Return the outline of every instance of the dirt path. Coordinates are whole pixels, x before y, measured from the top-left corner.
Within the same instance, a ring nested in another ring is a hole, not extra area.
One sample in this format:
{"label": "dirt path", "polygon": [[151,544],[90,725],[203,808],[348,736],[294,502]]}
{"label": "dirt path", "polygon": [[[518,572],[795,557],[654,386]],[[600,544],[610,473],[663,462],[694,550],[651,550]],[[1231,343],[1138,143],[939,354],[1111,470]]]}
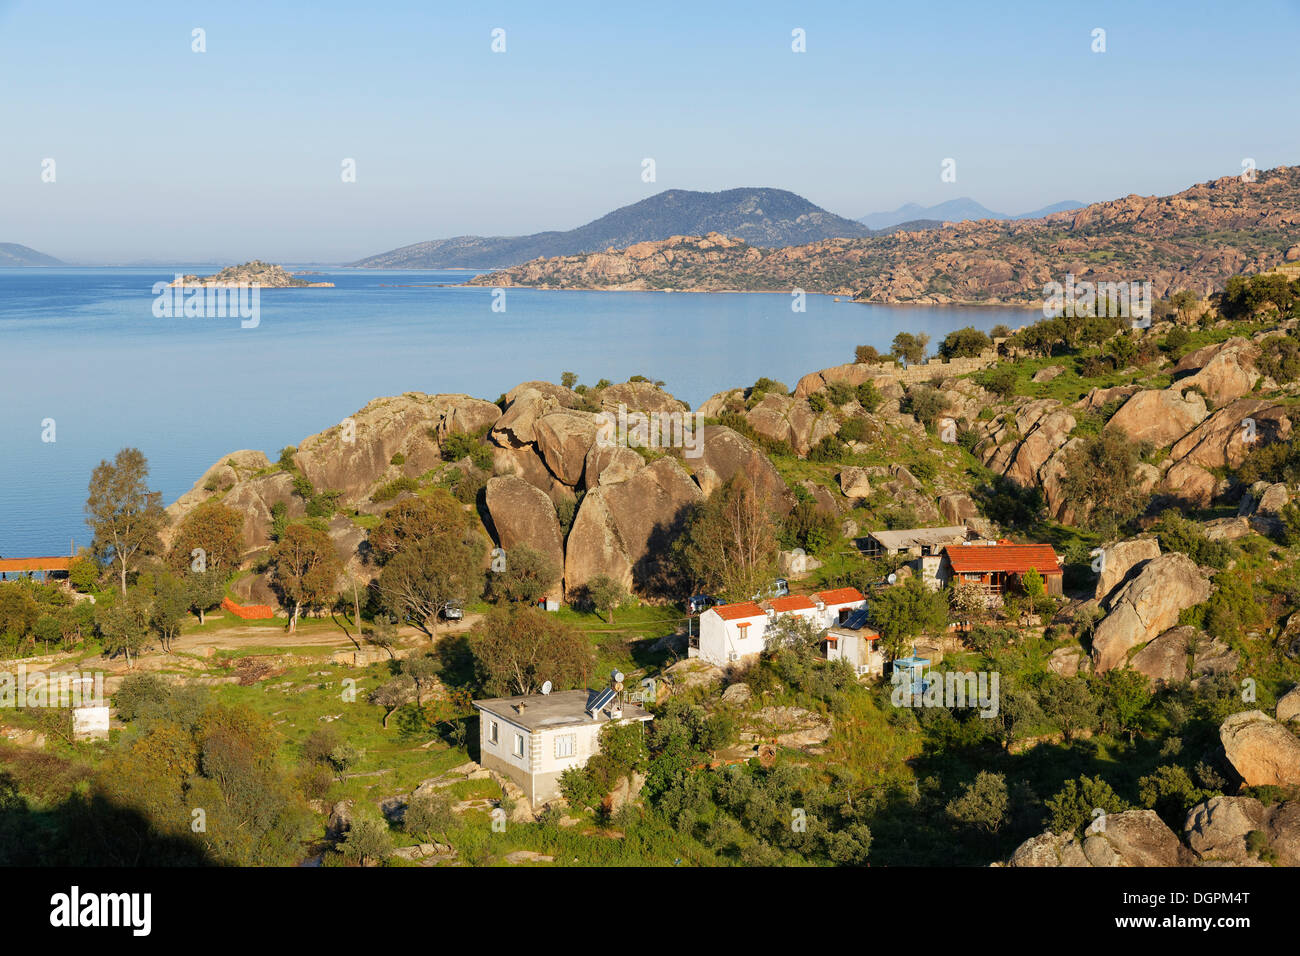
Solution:
{"label": "dirt path", "polygon": [[[357,628],[339,618],[339,623],[329,627],[310,626],[290,633],[283,628],[232,626],[183,634],[172,643],[173,652],[202,654],[209,649],[217,651],[259,646],[290,649],[297,647],[320,647],[338,649],[352,649],[366,644],[357,636]],[[467,614],[456,625],[439,627],[434,630],[434,641],[468,630],[482,618],[482,614]],[[406,626],[398,629],[399,641],[404,644],[430,643],[428,636],[417,628]]]}

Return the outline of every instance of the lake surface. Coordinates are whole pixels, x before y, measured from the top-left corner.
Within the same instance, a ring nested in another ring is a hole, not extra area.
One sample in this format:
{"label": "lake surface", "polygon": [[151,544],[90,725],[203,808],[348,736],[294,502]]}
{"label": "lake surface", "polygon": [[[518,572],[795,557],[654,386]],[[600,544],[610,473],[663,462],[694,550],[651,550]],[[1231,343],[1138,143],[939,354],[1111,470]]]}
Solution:
{"label": "lake surface", "polygon": [[[151,463],[151,484],[172,502],[228,451],[260,448],[274,460],[280,448],[337,423],[376,397],[409,391],[463,393],[492,400],[522,380],[557,380],[571,370],[586,384],[644,374],[694,406],[722,389],[746,385],[765,375],[792,385],[805,373],[852,360],[855,346],[868,343],[885,352],[897,331],[927,332],[935,343],[954,328],[1023,324],[1028,314],[1020,310],[870,306],[808,295],[804,313],[794,313],[788,295],[506,290],[504,312],[492,310],[492,289],[434,286],[467,279],[467,272],[326,270],[308,280],[336,282],[335,289],[262,289],[258,326],[243,329],[239,318],[155,318],[153,284],[174,279],[177,269],[104,268],[0,270],[0,557],[59,554],[90,542],[82,511],[91,469],[126,445],[141,448]],[[46,419],[54,419],[54,442],[42,441]],[[215,264],[183,271],[209,275],[222,267]]]}

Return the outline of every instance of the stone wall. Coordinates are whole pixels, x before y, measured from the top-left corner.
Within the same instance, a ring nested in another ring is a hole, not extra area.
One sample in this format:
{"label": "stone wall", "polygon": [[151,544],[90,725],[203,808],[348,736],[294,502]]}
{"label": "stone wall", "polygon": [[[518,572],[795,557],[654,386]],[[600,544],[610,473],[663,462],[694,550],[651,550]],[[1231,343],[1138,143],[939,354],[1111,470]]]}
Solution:
{"label": "stone wall", "polygon": [[893,378],[904,384],[928,383],[931,379],[954,377],[970,374],[990,367],[996,364],[999,359],[997,345],[1006,340],[998,339],[994,347],[983,351],[980,355],[972,357],[960,357],[945,361],[937,357],[933,357],[920,364],[910,365],[904,368],[893,362],[883,362],[872,366],[872,370],[880,375]]}

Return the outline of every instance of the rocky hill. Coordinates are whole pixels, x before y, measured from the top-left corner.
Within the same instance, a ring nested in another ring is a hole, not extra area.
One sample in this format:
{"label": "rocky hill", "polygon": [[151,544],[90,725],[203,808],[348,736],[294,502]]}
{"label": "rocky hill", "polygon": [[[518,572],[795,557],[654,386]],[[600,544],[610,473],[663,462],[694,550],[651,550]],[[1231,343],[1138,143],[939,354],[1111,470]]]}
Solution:
{"label": "rocky hill", "polygon": [[12,243],[0,243],[0,268],[59,267],[67,264],[58,259],[39,252],[23,245]]}
{"label": "rocky hill", "polygon": [[257,285],[263,288],[285,288],[334,287],[333,282],[311,282],[298,278],[286,271],[283,267],[258,260],[253,260],[242,264],[228,267],[211,276],[186,275],[172,282],[171,286],[202,286]]}
{"label": "rocky hill", "polygon": [[579,289],[633,289],[695,291],[788,291],[793,288],[852,297],[863,302],[942,304],[946,303],[1035,305],[1041,302],[1046,282],[1064,282],[1067,273],[1086,281],[1150,281],[1156,297],[1182,288],[1202,292],[1220,288],[1230,275],[1266,270],[1284,261],[1300,260],[1300,167],[1282,167],[1260,173],[1255,183],[1228,176],[1164,197],[1130,196],[1032,220],[964,222],[937,229],[899,230],[889,235],[830,239],[784,248],[765,248],[744,238],[719,233],[684,235],[633,244],[623,249],[536,260],[474,279],[476,285]]}
{"label": "rocky hill", "polygon": [[713,231],[739,237],[756,246],[778,248],[834,237],[858,237],[872,235],[872,229],[831,213],[788,191],[768,188],[740,188],[713,193],[687,190],[669,190],[616,210],[577,229],[511,237],[466,236],[418,243],[351,263],[351,267],[423,269],[446,268],[501,268],[541,257],[576,255],[680,235],[702,235]]}
{"label": "rocky hill", "polygon": [[[899,367],[891,363],[842,365],[807,374],[790,390],[775,383],[720,391],[697,409],[704,424],[698,457],[597,443],[600,411],[684,412],[687,406],[654,384],[640,381],[575,390],[544,382],[523,382],[495,403],[465,395],[412,393],[374,400],[343,424],[307,438],[276,465],[259,452],[236,452],[223,458],[168,510],[176,518],[213,496],[244,513],[246,543],[255,552],[268,548],[277,504],[289,520],[303,519],[309,505],[295,479],[330,496],[329,530],[344,560],[361,576],[373,574],[365,559],[366,519],[421,488],[465,484],[467,508],[481,489],[485,534],[505,549],[523,541],[552,556],[563,573],[561,591],[574,596],[596,574],[610,574],[644,597],[675,597],[668,550],[694,504],[739,472],[767,497],[772,513],[783,518],[803,500],[849,539],[868,528],[967,523],[988,535],[1026,532],[1007,515],[1010,492],[990,490],[997,481],[1035,495],[1046,518],[1065,527],[1084,523],[1090,507],[1071,495],[1065,480],[1070,454],[1091,436],[1114,434],[1145,450],[1130,479],[1153,515],[1170,506],[1194,512],[1220,509],[1198,532],[1214,542],[1277,532],[1290,495],[1286,484],[1234,479],[1249,452],[1292,438],[1299,383],[1280,386],[1260,371],[1264,347],[1293,332],[1297,319],[1248,336],[1230,334],[1224,319],[1218,335],[1174,362],[1155,351],[1147,364],[1096,384],[1074,360],[1001,360],[1033,377],[1011,394],[991,391],[980,383],[996,355]],[[1190,637],[1178,630],[1180,612],[1204,602],[1213,591],[1204,570],[1184,554],[1164,552],[1148,543],[1113,545],[1109,570],[1088,593],[1084,612],[1101,618],[1091,636],[1091,666],[1101,671],[1130,663],[1159,678],[1171,677]],[[961,442],[939,440],[914,413],[923,401],[962,432]],[[1154,346],[1180,330],[1169,320],[1132,334]],[[264,577],[241,582],[257,600],[275,600]],[[445,452],[468,436],[480,451],[454,461]],[[1229,649],[1202,645],[1197,662],[1230,657]],[[1241,423],[1254,422],[1249,445]]]}
{"label": "rocky hill", "polygon": [[919,221],[928,221],[939,223],[989,219],[1027,219],[1040,218],[1056,212],[1081,208],[1083,203],[1066,201],[1021,214],[1010,215],[993,211],[969,197],[963,197],[926,207],[915,203],[907,203],[895,210],[872,213],[862,217],[857,220],[875,231]]}

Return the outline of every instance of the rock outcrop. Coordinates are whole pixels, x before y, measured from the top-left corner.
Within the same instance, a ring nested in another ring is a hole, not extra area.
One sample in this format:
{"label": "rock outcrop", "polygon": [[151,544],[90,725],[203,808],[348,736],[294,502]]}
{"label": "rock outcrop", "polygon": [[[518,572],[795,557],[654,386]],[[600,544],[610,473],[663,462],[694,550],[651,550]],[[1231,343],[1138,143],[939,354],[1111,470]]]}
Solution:
{"label": "rock outcrop", "polygon": [[1104,816],[1104,829],[1090,828],[1082,839],[1072,833],[1058,835],[1049,831],[1025,841],[1013,854],[1008,865],[1018,867],[1169,867],[1184,864],[1189,855],[1174,832],[1152,810],[1131,810]]}
{"label": "rock outcrop", "polygon": [[1136,443],[1149,442],[1158,449],[1169,446],[1187,434],[1207,416],[1208,411],[1204,397],[1192,390],[1184,390],[1181,383],[1167,389],[1141,391],[1129,398],[1103,427],[1107,431],[1119,431]]}
{"label": "rock outcrop", "polygon": [[1160,634],[1177,624],[1179,613],[1184,609],[1200,603],[1210,596],[1213,588],[1195,563],[1181,553],[1169,553],[1149,560],[1137,575],[1117,590],[1107,603],[1108,613],[1098,625],[1093,637],[1093,657],[1098,672],[1104,672],[1124,663],[1130,649],[1144,645]]}
{"label": "rock outcrop", "polygon": [[679,534],[690,508],[704,498],[701,490],[674,458],[660,458],[624,480],[588,491],[582,501],[566,544],[565,593],[576,594],[592,577],[607,573],[643,594],[659,593],[665,586],[672,570],[660,561],[671,541]]}
{"label": "rock outcrop", "polygon": [[[457,427],[453,422],[485,426],[500,413],[495,405],[466,395],[428,395],[412,392],[400,396],[375,399],[342,423],[301,441],[294,457],[295,463],[318,491],[340,491],[344,502],[355,504],[365,501],[378,484],[401,475],[416,477],[441,463],[439,438]],[[392,464],[398,454],[401,465]]]}
{"label": "rock outcrop", "polygon": [[1216,409],[1213,413],[1173,445],[1169,456],[1176,462],[1183,461],[1206,468],[1239,467],[1253,448],[1291,438],[1292,424],[1284,407],[1260,399],[1242,398]]}
{"label": "rock outcrop", "polygon": [[1220,796],[1198,804],[1189,810],[1184,830],[1188,845],[1202,860],[1227,862],[1236,865],[1245,865],[1250,859],[1246,842],[1247,833],[1266,829],[1268,814],[1261,801],[1246,797]]}
{"label": "rock outcrop", "polygon": [[[1179,626],[1169,630],[1153,640],[1131,658],[1130,667],[1155,681],[1176,684],[1190,677],[1198,678],[1210,674],[1231,674],[1239,664],[1240,656],[1221,640],[1213,639],[1189,626]],[[1194,658],[1189,671],[1188,655]]]}
{"label": "rock outcrop", "polygon": [[1277,786],[1300,786],[1300,740],[1282,725],[1260,710],[1232,714],[1220,726],[1220,737],[1229,762],[1248,786],[1272,785]]}
{"label": "rock outcrop", "polygon": [[764,497],[774,514],[784,516],[794,505],[793,496],[773,464],[761,450],[745,437],[729,428],[722,426],[704,425],[699,457],[684,459],[705,497],[737,474],[743,475],[755,490]]}
{"label": "rock outcrop", "polygon": [[571,487],[577,486],[583,477],[587,455],[596,442],[598,427],[594,414],[566,409],[545,414],[535,420],[532,429],[537,449],[549,471],[563,483]]}
{"label": "rock outcrop", "polygon": [[1123,583],[1130,579],[1149,561],[1161,555],[1158,540],[1152,537],[1126,540],[1117,542],[1104,548],[1101,557],[1101,568],[1095,591],[1095,599],[1104,602]]}
{"label": "rock outcrop", "polygon": [[1300,685],[1297,685],[1279,699],[1275,710],[1276,718],[1280,723],[1285,724],[1300,718]]}
{"label": "rock outcrop", "polygon": [[1255,361],[1259,354],[1259,348],[1248,340],[1239,337],[1230,339],[1214,347],[1214,351],[1195,374],[1178,382],[1179,387],[1195,388],[1213,401],[1216,406],[1235,400],[1249,393],[1260,376],[1255,367]]}
{"label": "rock outcrop", "polygon": [[[557,575],[562,574],[564,566],[564,543],[554,504],[544,492],[516,476],[498,476],[488,480],[485,493],[486,503],[496,534],[497,542],[504,551],[507,563],[512,550],[522,544],[530,546],[553,562]],[[559,582],[557,578],[556,596]]]}

